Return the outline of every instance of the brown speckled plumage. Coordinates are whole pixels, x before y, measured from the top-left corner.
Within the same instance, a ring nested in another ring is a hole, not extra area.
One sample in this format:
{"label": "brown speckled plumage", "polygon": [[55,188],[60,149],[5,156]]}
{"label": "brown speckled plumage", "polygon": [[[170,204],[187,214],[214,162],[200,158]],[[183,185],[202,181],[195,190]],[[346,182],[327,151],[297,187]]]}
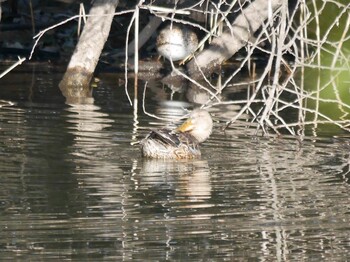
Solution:
{"label": "brown speckled plumage", "polygon": [[149,158],[176,159],[188,159],[200,157],[201,153],[199,148],[199,144],[207,139],[211,133],[212,129],[212,120],[208,112],[200,109],[196,109],[191,113],[189,118],[178,128],[176,130],[160,129],[151,131],[141,142],[141,151],[143,156]]}
{"label": "brown speckled plumage", "polygon": [[175,61],[181,60],[194,52],[197,47],[198,43],[198,39],[196,34],[192,31],[190,27],[179,24],[173,24],[167,26],[160,31],[157,40],[156,44],[157,46],[157,50],[160,55],[165,57],[170,60]]}

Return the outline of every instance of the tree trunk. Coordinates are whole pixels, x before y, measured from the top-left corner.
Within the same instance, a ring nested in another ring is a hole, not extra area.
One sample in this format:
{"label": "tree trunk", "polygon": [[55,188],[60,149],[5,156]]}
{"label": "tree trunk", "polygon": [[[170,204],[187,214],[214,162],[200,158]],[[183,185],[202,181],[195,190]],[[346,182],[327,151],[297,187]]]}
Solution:
{"label": "tree trunk", "polygon": [[189,75],[193,78],[197,78],[202,76],[202,74],[206,75],[211,73],[221,65],[225,61],[231,57],[240,49],[244,46],[257,30],[261,27],[268,17],[271,12],[271,16],[274,11],[282,5],[282,2],[288,0],[256,0],[250,4],[247,8],[243,9],[242,12],[235,20],[232,24],[232,27],[224,31],[222,35],[214,39],[208,48],[205,49],[198,55],[188,63],[187,67]]}
{"label": "tree trunk", "polygon": [[95,0],[93,7],[90,10],[87,22],[79,39],[79,41],[72,56],[67,69],[63,78],[59,85],[63,94],[66,98],[68,103],[88,103],[92,101],[92,91],[90,87],[90,82],[104,45],[108,37],[115,10],[118,4],[118,0]]}

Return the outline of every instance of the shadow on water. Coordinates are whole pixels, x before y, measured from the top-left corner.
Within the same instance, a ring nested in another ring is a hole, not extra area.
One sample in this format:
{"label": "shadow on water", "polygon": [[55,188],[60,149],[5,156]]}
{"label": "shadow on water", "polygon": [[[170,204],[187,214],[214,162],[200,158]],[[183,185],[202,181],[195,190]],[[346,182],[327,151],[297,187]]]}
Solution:
{"label": "shadow on water", "polygon": [[[301,143],[292,138],[259,137],[255,135],[255,128],[244,117],[225,132],[221,131],[221,125],[234,116],[238,106],[223,105],[210,109],[215,121],[214,131],[210,139],[202,145],[202,159],[183,161],[152,161],[141,158],[138,146],[131,146],[131,142],[141,139],[150,129],[166,125],[175,126],[178,122],[164,120],[177,118],[183,114],[183,109],[193,105],[188,97],[188,91],[181,93],[174,92],[156,83],[149,83],[146,95],[147,110],[163,118],[155,119],[143,114],[141,106],[136,117],[122,87],[117,87],[115,79],[102,78],[98,88],[94,92],[95,104],[89,105],[67,106],[57,88],[59,75],[51,73],[31,75],[9,79],[0,90],[0,173],[0,220],[1,230],[0,250],[2,259],[41,260],[55,259],[80,261],[86,259],[129,260],[217,260],[263,260],[274,261],[295,260],[299,261],[324,260],[340,261],[349,256],[350,205],[349,194],[349,145],[347,137],[326,138],[306,137]],[[222,96],[234,96],[239,94],[227,93]],[[143,90],[139,90],[141,98]]]}

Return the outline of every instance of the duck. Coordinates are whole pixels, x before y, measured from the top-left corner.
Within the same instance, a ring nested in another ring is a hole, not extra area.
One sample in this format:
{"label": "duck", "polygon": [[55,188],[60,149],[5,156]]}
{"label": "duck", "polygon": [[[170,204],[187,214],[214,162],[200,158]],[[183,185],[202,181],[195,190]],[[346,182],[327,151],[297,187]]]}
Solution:
{"label": "duck", "polygon": [[191,54],[195,51],[198,45],[198,39],[196,33],[186,26],[181,24],[176,24],[172,23],[163,28],[159,33],[157,37],[156,43],[157,49],[158,54],[172,61],[177,61],[182,60]]}
{"label": "duck", "polygon": [[189,115],[188,119],[180,126],[173,130],[165,128],[153,130],[142,140],[140,142],[142,156],[146,158],[159,159],[190,159],[199,158],[201,155],[199,144],[207,140],[212,132],[213,122],[210,114],[205,109],[194,109]]}

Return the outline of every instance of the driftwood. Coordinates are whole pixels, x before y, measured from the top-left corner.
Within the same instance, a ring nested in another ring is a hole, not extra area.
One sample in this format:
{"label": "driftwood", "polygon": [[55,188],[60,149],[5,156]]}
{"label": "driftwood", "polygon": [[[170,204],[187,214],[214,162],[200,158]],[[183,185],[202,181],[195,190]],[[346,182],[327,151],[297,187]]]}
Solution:
{"label": "driftwood", "polygon": [[241,14],[235,19],[230,28],[224,31],[222,35],[214,39],[208,48],[205,49],[186,65],[189,75],[193,78],[198,78],[211,73],[221,65],[225,61],[231,57],[240,49],[245,46],[254,33],[258,30],[274,11],[280,7],[285,0],[256,0],[244,9],[243,9]]}
{"label": "driftwood", "polygon": [[118,0],[96,0],[89,13],[89,16],[78,43],[72,56],[67,69],[62,80],[59,85],[63,94],[67,99],[67,103],[84,103],[92,100],[92,93],[89,85],[97,64],[104,45],[108,37],[115,10],[118,4]]}
{"label": "driftwood", "polygon": [[[107,39],[113,17],[114,10],[118,4],[118,0],[96,0],[90,11],[88,19],[65,74],[60,84],[60,89],[67,99],[73,102],[85,102],[86,98],[91,98],[92,96],[89,85],[103,47]],[[214,38],[209,47],[205,49],[193,58],[187,65],[187,74],[193,79],[202,78],[203,75],[207,75],[216,70],[221,64],[232,56],[240,49],[247,44],[249,40],[253,35],[264,23],[270,17],[272,20],[272,13],[281,6],[284,0],[256,0],[243,9],[241,14],[235,19],[231,26],[218,37]],[[151,25],[151,30],[154,30],[160,24],[160,18],[153,18]],[[148,32],[144,41],[138,42],[141,46],[150,34]],[[166,77],[168,81],[172,81],[173,74]],[[150,31],[147,27],[145,31]]]}

